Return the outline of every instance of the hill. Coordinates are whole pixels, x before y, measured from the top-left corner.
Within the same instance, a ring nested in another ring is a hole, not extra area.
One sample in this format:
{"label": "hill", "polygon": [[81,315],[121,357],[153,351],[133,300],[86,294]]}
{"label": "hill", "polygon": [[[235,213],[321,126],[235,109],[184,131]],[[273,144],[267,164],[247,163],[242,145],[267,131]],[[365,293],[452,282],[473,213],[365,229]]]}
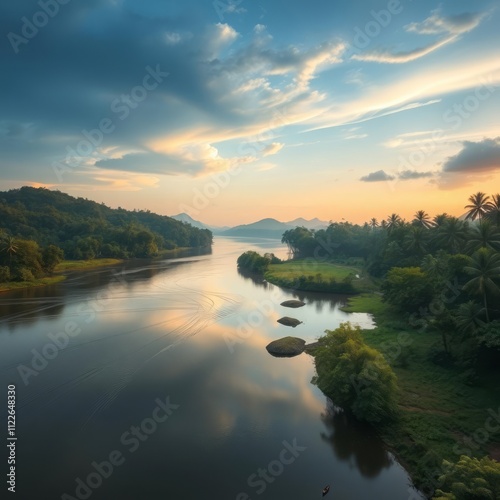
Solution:
{"label": "hill", "polygon": [[170,217],[176,220],[192,225],[194,227],[201,229],[207,229],[214,233],[220,233],[230,228],[227,226],[222,227],[216,226],[211,226],[200,221],[193,219],[189,214],[185,213],[181,213]]}
{"label": "hill", "polygon": [[326,229],[329,224],[316,218],[309,221],[305,219],[301,218],[285,223],[272,218],[266,218],[250,224],[237,226],[223,232],[221,234],[225,236],[258,237],[267,238],[280,239],[285,231],[299,227],[305,227],[309,229]]}
{"label": "hill", "polygon": [[292,227],[284,223],[271,218],[267,218],[250,224],[237,226],[223,232],[222,235],[227,236],[256,237],[281,239],[283,233]]}
{"label": "hill", "polygon": [[99,257],[148,257],[156,254],[161,250],[179,247],[201,247],[210,246],[212,242],[212,233],[207,229],[195,228],[169,217],[142,210],[129,211],[122,208],[115,209],[84,198],[76,198],[64,193],[43,188],[21,187],[23,188],[0,192],[0,231],[17,239],[35,240],[40,246],[55,245],[63,249],[67,259],[85,259]]}

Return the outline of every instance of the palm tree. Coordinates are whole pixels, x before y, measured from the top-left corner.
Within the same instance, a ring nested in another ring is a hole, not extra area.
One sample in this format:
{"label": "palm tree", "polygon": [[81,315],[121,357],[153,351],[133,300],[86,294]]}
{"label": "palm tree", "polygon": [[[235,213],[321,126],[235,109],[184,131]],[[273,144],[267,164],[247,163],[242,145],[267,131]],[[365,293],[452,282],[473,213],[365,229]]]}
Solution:
{"label": "palm tree", "polygon": [[443,214],[436,215],[433,220],[434,224],[436,227],[440,227],[448,220],[449,216],[447,213],[443,213]]}
{"label": "palm tree", "polygon": [[481,224],[474,227],[469,231],[468,240],[466,249],[470,254],[482,248],[486,248],[497,251],[500,249],[500,234],[492,224],[487,221],[483,221]]}
{"label": "palm tree", "polygon": [[454,217],[448,217],[442,225],[438,227],[435,237],[436,242],[442,247],[447,249],[452,253],[459,253],[466,239],[466,233],[467,225],[462,221]]}
{"label": "palm tree", "polygon": [[485,309],[474,301],[469,301],[458,306],[454,320],[460,333],[469,334],[474,335],[480,327],[484,326],[485,323],[480,318]]}
{"label": "palm tree", "polygon": [[492,196],[492,200],[489,205],[489,207],[484,215],[484,218],[495,225],[500,228],[500,194],[496,194]]}
{"label": "palm tree", "polygon": [[423,228],[428,229],[434,225],[434,224],[430,219],[429,215],[424,211],[422,210],[418,210],[420,211],[417,211],[412,222],[415,225],[425,227]]}
{"label": "palm tree", "polygon": [[469,210],[466,215],[466,219],[471,219],[474,221],[477,217],[481,222],[481,220],[485,213],[489,210],[490,206],[489,199],[491,198],[485,194],[486,193],[478,192],[469,197],[470,204],[464,207]]}
{"label": "palm tree", "polygon": [[427,249],[427,234],[423,227],[417,226],[413,226],[405,237],[404,241],[405,249],[411,252],[420,256],[424,255]]}
{"label": "palm tree", "polygon": [[463,267],[465,271],[473,277],[464,285],[465,289],[477,294],[483,296],[483,300],[486,318],[489,323],[489,317],[487,299],[487,292],[500,293],[500,287],[494,282],[500,278],[500,254],[494,253],[484,247],[472,255],[470,265]]}
{"label": "palm tree", "polygon": [[9,255],[9,260],[11,263],[12,259],[12,255],[16,253],[17,253],[18,247],[16,244],[15,240],[16,239],[11,236],[6,236],[4,238],[2,250],[3,251]]}
{"label": "palm tree", "polygon": [[380,227],[385,230],[386,228],[387,230],[387,224],[386,220],[382,220],[380,224]]}
{"label": "palm tree", "polygon": [[401,225],[402,221],[401,217],[393,212],[387,219],[387,229],[390,231],[395,228]]}
{"label": "palm tree", "polygon": [[378,220],[376,218],[372,218],[369,223],[370,227],[371,225],[372,230],[375,230],[379,225]]}

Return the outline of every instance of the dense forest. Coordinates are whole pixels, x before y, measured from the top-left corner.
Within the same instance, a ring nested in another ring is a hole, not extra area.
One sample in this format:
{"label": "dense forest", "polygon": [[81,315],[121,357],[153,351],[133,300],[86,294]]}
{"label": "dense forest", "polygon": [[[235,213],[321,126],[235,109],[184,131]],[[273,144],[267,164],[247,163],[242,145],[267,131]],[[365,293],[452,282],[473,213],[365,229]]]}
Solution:
{"label": "dense forest", "polygon": [[375,218],[361,226],[345,222],[332,224],[325,230],[313,231],[300,227],[285,232],[282,239],[294,257],[326,258],[340,262],[349,262],[362,259],[367,271],[374,277],[382,280],[381,290],[385,301],[400,309],[413,326],[426,325],[441,333],[444,351],[449,354],[453,347],[453,354],[470,367],[471,363],[476,367],[492,366],[500,361],[500,194],[491,196],[478,192],[470,197],[466,215],[460,219],[444,213],[431,218],[424,210],[416,212],[412,221],[405,221],[395,213],[379,223]]}
{"label": "dense forest", "polygon": [[[360,330],[347,323],[321,337],[314,352],[317,375],[314,381],[331,399],[358,418],[372,424],[405,462],[417,484],[427,496],[439,500],[500,499],[500,464],[494,460],[498,441],[491,436],[478,437],[486,415],[491,415],[498,401],[498,391],[495,381],[500,369],[500,194],[491,196],[478,192],[469,197],[465,215],[459,218],[443,213],[432,218],[422,209],[408,222],[395,213],[380,222],[374,218],[362,225],[347,222],[333,223],[326,229],[313,231],[303,227],[287,230],[282,237],[294,262],[306,272],[328,270],[334,264],[348,268],[357,267],[372,280],[375,290],[351,299],[359,308],[348,306],[348,310],[373,312],[378,326],[373,332]],[[262,272],[271,267],[270,254],[262,256],[248,251],[237,260],[240,267]],[[321,274],[311,285],[325,281]],[[301,290],[301,281],[296,277],[296,290]],[[291,264],[278,262],[274,269]],[[442,397],[446,394],[454,394],[449,401]],[[461,447],[462,440],[472,445]]]}
{"label": "dense forest", "polygon": [[29,281],[49,273],[62,258],[74,259],[154,257],[165,250],[181,247],[209,247],[212,243],[212,234],[209,230],[196,228],[168,217],[145,211],[131,211],[120,208],[116,209],[82,198],[75,198],[64,193],[43,188],[24,187],[0,193],[0,281]]}

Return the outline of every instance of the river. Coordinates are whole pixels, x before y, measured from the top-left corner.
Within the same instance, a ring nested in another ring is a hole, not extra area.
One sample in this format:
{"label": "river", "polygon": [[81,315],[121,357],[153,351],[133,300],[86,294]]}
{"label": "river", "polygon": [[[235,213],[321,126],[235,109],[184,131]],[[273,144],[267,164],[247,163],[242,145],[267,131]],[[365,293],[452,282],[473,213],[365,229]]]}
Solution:
{"label": "river", "polygon": [[[310,382],[315,373],[313,359],[305,353],[295,358],[273,358],[264,348],[270,341],[291,334],[312,342],[324,332],[348,320],[367,328],[374,325],[369,315],[343,313],[339,308],[345,301],[343,297],[289,292],[237,273],[236,259],[244,250],[272,251],[283,258],[286,249],[274,240],[215,239],[213,253],[161,261],[134,261],[116,266],[70,273],[65,282],[53,286],[0,293],[0,367],[3,382],[2,433],[6,433],[6,384],[16,385],[15,469],[17,498],[135,500],[237,499],[304,500],[320,498],[323,486],[332,485],[326,498],[352,500],[407,500],[413,491],[408,474],[369,429],[347,418]],[[300,298],[308,305],[296,310],[280,307],[281,300]],[[281,316],[296,317],[304,323],[293,329],[276,323]]]}

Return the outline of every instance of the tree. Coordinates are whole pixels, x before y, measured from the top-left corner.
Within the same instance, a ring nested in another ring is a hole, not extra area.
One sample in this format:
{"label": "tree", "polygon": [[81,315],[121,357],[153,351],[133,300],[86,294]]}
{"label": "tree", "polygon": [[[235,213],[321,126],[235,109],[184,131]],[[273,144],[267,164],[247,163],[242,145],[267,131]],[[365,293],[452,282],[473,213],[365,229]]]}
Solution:
{"label": "tree", "polygon": [[466,240],[467,232],[467,225],[462,221],[454,217],[449,217],[440,225],[438,225],[434,238],[435,242],[442,248],[446,249],[451,253],[459,253],[461,250]]}
{"label": "tree", "polygon": [[369,223],[369,224],[373,231],[374,230],[379,226],[378,220],[376,218],[372,218]]}
{"label": "tree", "polygon": [[495,280],[500,279],[500,254],[493,253],[487,249],[483,248],[472,255],[469,265],[465,267],[465,271],[473,277],[464,285],[465,289],[475,294],[482,295],[487,323],[490,321],[489,316],[487,298],[487,291],[496,294],[500,293],[500,289]]}
{"label": "tree", "polygon": [[485,310],[476,302],[472,301],[468,301],[468,302],[461,304],[455,312],[454,321],[460,333],[462,333],[468,336],[474,336],[480,328],[485,325],[484,321],[481,318]]}
{"label": "tree", "polygon": [[4,239],[2,247],[2,251],[9,255],[9,261],[11,264],[13,254],[16,254],[18,249],[18,245],[16,243],[16,239],[11,236],[5,236]]}
{"label": "tree", "polygon": [[346,410],[350,411],[359,419],[374,423],[394,418],[397,412],[397,402],[398,392],[396,376],[391,368],[381,353],[367,346],[362,339],[360,326],[353,327],[350,323],[343,323],[334,331],[326,331],[326,336],[321,339],[320,344],[315,353],[315,362],[318,375],[314,380],[318,387],[334,401]]}
{"label": "tree", "polygon": [[42,251],[42,264],[43,270],[47,273],[51,274],[54,270],[57,265],[63,260],[64,254],[63,250],[58,247],[54,245],[50,245]]}
{"label": "tree", "polygon": [[402,224],[402,220],[400,216],[394,213],[388,217],[386,222],[388,231],[389,230],[390,231]]}
{"label": "tree", "polygon": [[477,219],[481,220],[485,213],[489,210],[491,206],[489,202],[490,197],[482,192],[477,192],[469,197],[469,204],[464,207],[469,210],[466,215],[466,219],[476,220]]}
{"label": "tree", "polygon": [[433,227],[433,223],[430,219],[429,215],[424,211],[420,210],[415,213],[414,218],[412,222],[415,225],[420,226],[426,229]]}
{"label": "tree", "polygon": [[427,233],[425,229],[421,226],[412,226],[409,233],[405,236],[404,243],[407,250],[418,256],[422,256],[426,252],[427,246]]}
{"label": "tree", "polygon": [[431,278],[420,267],[393,267],[387,274],[381,288],[384,300],[404,311],[412,312],[417,311],[422,307],[429,306],[432,300],[434,292],[434,284]]}
{"label": "tree", "polygon": [[446,472],[438,479],[442,487],[435,492],[434,500],[495,500],[500,498],[500,463],[487,457],[480,459],[470,457],[462,455],[457,463],[454,464],[447,461],[443,461],[443,468]]}
{"label": "tree", "polygon": [[472,253],[482,248],[498,251],[500,248],[500,232],[489,221],[485,220],[480,224],[470,229],[468,236],[468,241],[465,249],[470,253]]}
{"label": "tree", "polygon": [[489,205],[484,215],[484,219],[488,220],[490,222],[500,228],[500,194],[496,194],[492,196],[492,200]]}

